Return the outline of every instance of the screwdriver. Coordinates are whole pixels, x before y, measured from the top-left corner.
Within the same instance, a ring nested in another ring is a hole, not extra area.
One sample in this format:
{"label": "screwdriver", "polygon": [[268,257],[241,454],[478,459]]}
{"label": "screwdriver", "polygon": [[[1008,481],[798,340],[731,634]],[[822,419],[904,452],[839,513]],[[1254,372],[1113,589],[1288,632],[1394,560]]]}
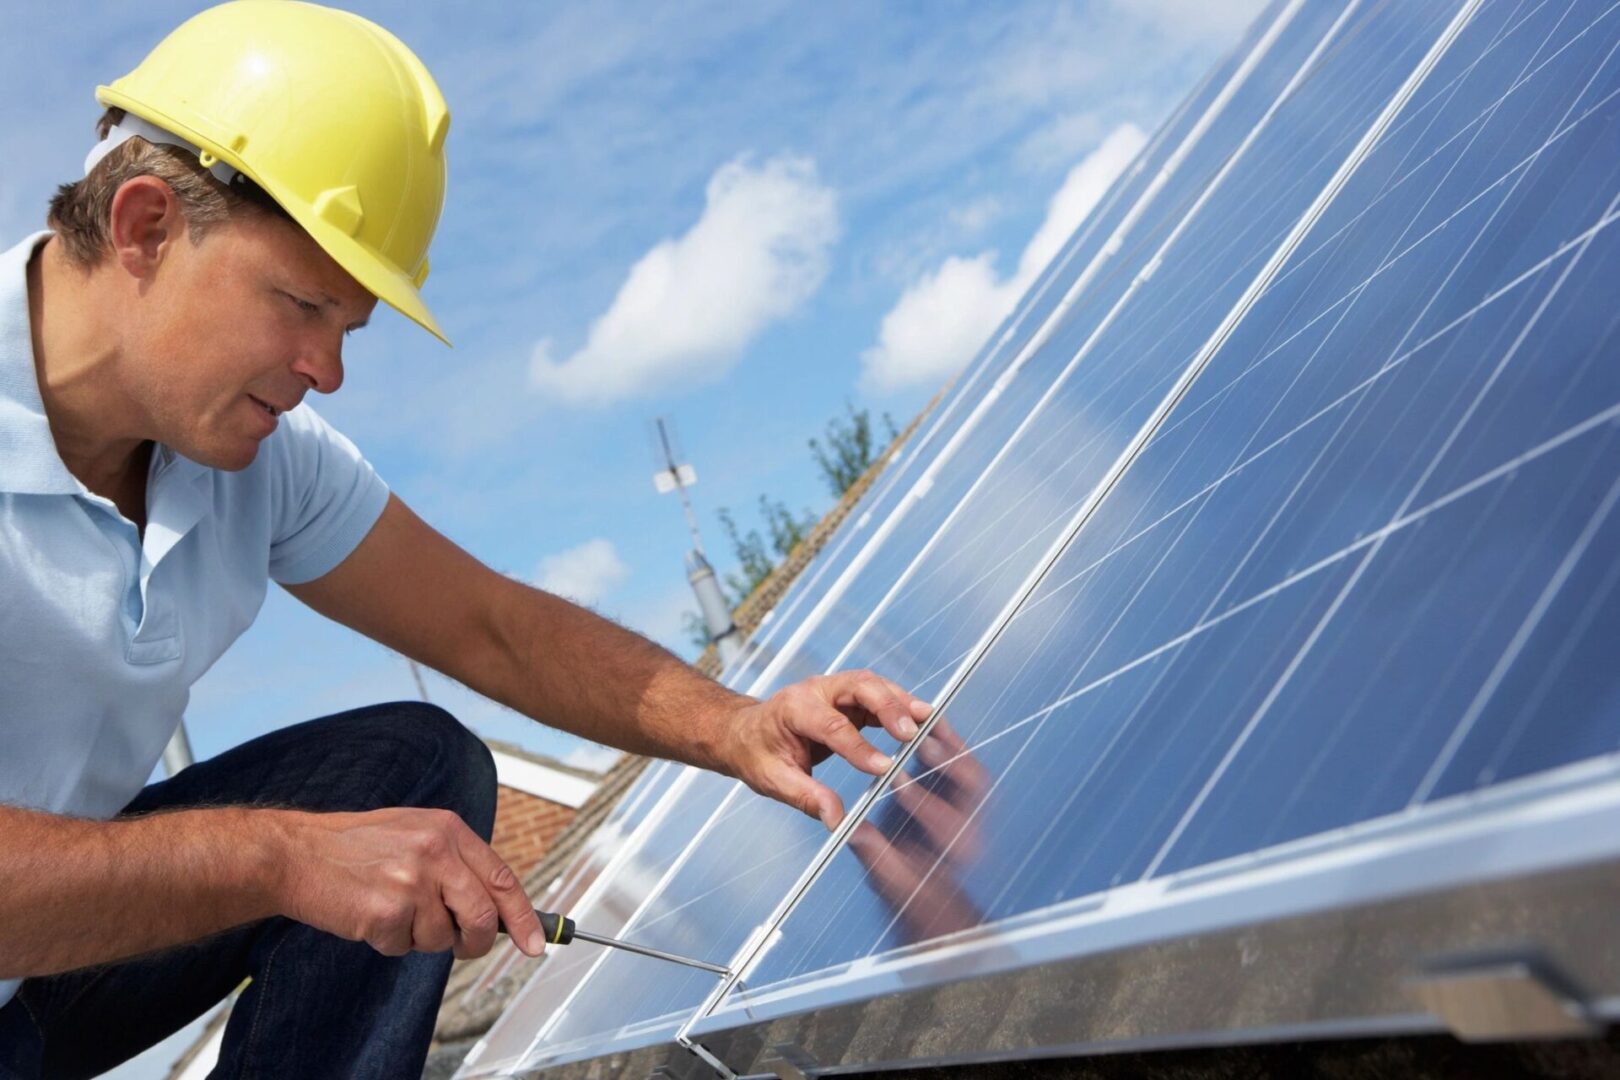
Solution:
{"label": "screwdriver", "polygon": [[[699,969],[722,976],[728,975],[729,971],[725,967],[655,949],[645,946],[579,930],[573,920],[560,914],[545,912],[534,909],[548,943],[555,945],[566,945],[577,939],[669,962]],[[509,933],[503,919],[499,922],[498,933]]]}

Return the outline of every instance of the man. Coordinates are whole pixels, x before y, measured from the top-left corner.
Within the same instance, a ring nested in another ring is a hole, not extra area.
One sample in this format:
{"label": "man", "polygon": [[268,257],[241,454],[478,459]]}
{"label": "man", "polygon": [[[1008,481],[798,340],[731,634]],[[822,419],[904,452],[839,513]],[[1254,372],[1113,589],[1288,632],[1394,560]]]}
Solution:
{"label": "man", "polygon": [[417,1076],[452,957],[487,953],[502,919],[525,953],[540,951],[539,926],[514,874],[488,846],[495,790],[489,752],[446,713],[417,703],[377,706],[284,728],[143,789],[196,680],[253,619],[272,578],[314,609],[537,719],[618,746],[722,771],[835,827],[844,808],[809,769],[830,751],[875,774],[890,763],[858,730],[874,724],[910,740],[929,707],[869,672],[810,679],[761,702],[727,691],[645,640],[567,602],[494,574],[426,525],[387,489],[354,447],[301,402],[341,386],[343,336],[365,325],[378,297],[442,338],[419,293],[442,200],[447,109],[425,67],[395,38],[359,17],[313,5],[246,0],[205,11],[174,31],[133,73],[96,93],[107,112],[82,180],[60,188],[43,232],[0,255],[0,923],[0,1076],[93,1076],[176,1030],[252,975],[225,1033],[219,1076]]}

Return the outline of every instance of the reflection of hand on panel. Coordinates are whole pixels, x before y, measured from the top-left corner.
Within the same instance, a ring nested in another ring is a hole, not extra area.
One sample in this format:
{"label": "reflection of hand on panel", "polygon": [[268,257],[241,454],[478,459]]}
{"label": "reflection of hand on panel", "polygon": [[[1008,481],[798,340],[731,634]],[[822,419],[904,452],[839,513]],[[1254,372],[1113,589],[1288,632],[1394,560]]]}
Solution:
{"label": "reflection of hand on panel", "polygon": [[984,917],[957,880],[957,873],[978,860],[982,849],[977,814],[989,789],[987,772],[941,715],[908,764],[916,777],[901,774],[876,815],[853,830],[848,844],[867,871],[867,882],[897,915],[896,928],[907,943],[948,934],[980,925]]}

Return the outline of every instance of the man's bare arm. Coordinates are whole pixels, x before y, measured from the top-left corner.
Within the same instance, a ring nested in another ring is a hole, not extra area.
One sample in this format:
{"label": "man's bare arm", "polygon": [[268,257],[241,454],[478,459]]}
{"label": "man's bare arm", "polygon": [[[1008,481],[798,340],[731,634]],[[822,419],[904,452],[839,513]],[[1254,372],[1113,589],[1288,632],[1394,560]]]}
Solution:
{"label": "man's bare arm", "polygon": [[879,724],[900,740],[912,739],[929,707],[889,681],[862,670],[804,680],[761,702],[728,690],[640,635],[558,597],[497,574],[422,521],[393,496],[378,522],[351,555],[324,577],[288,589],[312,608],[537,720],[623,749],[675,759],[740,778],[760,793],[782,800],[833,827],[844,811],[836,793],[809,775],[817,759],[832,751],[868,773],[881,773],[890,761],[859,733],[862,725]]}
{"label": "man's bare arm", "polygon": [[274,879],[279,872],[266,831],[249,821],[254,811],[236,808],[193,809],[111,821],[83,820],[0,805],[0,973],[0,979],[49,974],[162,949],[275,914]]}
{"label": "man's bare arm", "polygon": [[364,941],[386,955],[453,950],[458,957],[482,956],[493,946],[500,917],[512,931],[514,941],[531,956],[540,953],[545,938],[515,874],[460,818],[446,809],[394,808],[352,813],[319,813],[260,807],[214,807],[168,811],[108,821],[83,820],[0,804],[0,979],[38,976],[136,957],[279,914],[354,941]]}
{"label": "man's bare arm", "polygon": [[395,496],[372,531],[350,557],[322,579],[288,588],[293,595],[323,614],[461,681],[484,695],[551,725],[620,748],[713,768],[721,767],[713,729],[699,722],[718,711],[732,712],[753,700],[728,691],[645,638],[571,602],[495,573],[422,521]]}

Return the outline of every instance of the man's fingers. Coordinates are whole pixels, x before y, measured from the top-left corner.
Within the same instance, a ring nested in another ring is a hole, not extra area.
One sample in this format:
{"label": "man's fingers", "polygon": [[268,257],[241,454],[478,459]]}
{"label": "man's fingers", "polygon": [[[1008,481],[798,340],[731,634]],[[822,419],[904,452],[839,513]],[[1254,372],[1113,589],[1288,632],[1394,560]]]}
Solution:
{"label": "man's fingers", "polygon": [[468,827],[460,838],[458,845],[462,858],[492,902],[514,943],[528,956],[539,956],[544,949],[545,936],[533,907],[516,875],[500,856]]}
{"label": "man's fingers", "polygon": [[876,775],[883,774],[893,761],[863,737],[857,727],[842,713],[831,707],[795,714],[794,725],[799,734],[822,744],[860,770]]}
{"label": "man's fingers", "polygon": [[458,958],[470,958],[485,955],[493,945],[499,922],[499,912],[487,890],[471,871],[464,866],[461,873],[453,874],[440,886],[444,904],[450,911],[458,932],[455,950]]}
{"label": "man's fingers", "polygon": [[896,698],[905,703],[908,711],[913,719],[919,723],[933,714],[933,705],[910,693],[894,681],[878,676]]}
{"label": "man's fingers", "polygon": [[856,705],[872,715],[890,735],[903,742],[913,739],[919,730],[918,721],[928,716],[926,704],[919,701],[892,682],[867,671],[854,671],[834,676],[834,704],[840,706]]}
{"label": "man's fingers", "polygon": [[819,819],[829,831],[834,830],[842,819],[844,811],[841,799],[829,788],[797,769],[785,765],[772,771],[767,779],[771,789],[762,792],[798,809],[813,818]]}
{"label": "man's fingers", "polygon": [[456,942],[456,931],[449,912],[442,902],[432,903],[422,903],[417,906],[413,920],[411,948],[416,951],[433,953],[451,950]]}

